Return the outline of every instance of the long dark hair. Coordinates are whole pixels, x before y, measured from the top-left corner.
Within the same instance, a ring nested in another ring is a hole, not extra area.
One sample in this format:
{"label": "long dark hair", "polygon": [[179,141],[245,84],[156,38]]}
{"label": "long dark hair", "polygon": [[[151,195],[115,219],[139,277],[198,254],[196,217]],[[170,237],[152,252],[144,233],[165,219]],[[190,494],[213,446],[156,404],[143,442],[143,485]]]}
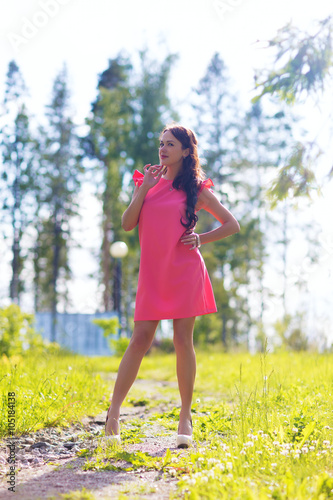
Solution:
{"label": "long dark hair", "polygon": [[205,178],[204,173],[201,167],[198,155],[198,141],[193,131],[177,124],[170,124],[165,127],[161,134],[160,139],[166,131],[170,131],[176,139],[180,141],[183,149],[189,149],[189,154],[183,161],[183,165],[177,176],[175,178],[172,185],[174,189],[183,190],[186,194],[187,198],[186,215],[186,221],[184,221],[182,217],[180,223],[187,229],[193,229],[197,222],[198,218],[195,212],[195,208],[198,197],[198,191],[202,182]]}

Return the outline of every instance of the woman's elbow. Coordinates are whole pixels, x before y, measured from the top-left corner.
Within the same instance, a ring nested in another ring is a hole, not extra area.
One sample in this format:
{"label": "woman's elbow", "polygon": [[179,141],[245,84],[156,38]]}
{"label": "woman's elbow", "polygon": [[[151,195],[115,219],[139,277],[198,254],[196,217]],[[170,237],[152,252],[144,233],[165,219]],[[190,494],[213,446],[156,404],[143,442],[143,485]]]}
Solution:
{"label": "woman's elbow", "polygon": [[121,223],[122,229],[126,232],[130,231],[134,228],[132,227],[127,223],[122,221],[122,225]]}
{"label": "woman's elbow", "polygon": [[241,232],[240,231],[240,226],[239,222],[235,219],[235,233]]}
{"label": "woman's elbow", "polygon": [[127,221],[126,218],[123,217],[121,223],[121,225],[124,231],[126,232],[130,231],[135,228],[137,224],[134,224],[130,222],[132,221]]}

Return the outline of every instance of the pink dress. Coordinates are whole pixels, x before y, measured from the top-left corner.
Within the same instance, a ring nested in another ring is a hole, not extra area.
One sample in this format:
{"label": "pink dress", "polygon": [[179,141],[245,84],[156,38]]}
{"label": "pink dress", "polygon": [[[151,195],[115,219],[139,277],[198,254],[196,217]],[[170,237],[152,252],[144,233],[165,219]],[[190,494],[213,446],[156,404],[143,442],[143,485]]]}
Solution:
{"label": "pink dress", "polygon": [[[190,250],[190,245],[185,245],[179,241],[186,229],[180,222],[181,216],[185,221],[186,196],[185,191],[172,189],[172,181],[161,178],[157,185],[150,189],[145,198],[139,217],[139,236],[141,252],[134,321],[145,320],[175,319],[202,315],[216,312],[217,310],[210,279],[203,259],[198,249]],[[136,170],[133,176],[135,185],[142,184],[144,175]],[[201,189],[213,187],[213,182],[209,179],[202,183]]]}

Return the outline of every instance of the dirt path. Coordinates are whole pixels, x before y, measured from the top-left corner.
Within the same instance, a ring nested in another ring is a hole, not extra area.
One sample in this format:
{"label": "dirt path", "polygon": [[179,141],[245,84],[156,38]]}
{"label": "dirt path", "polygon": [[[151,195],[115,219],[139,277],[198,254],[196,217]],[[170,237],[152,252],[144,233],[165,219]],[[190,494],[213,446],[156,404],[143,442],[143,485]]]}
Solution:
{"label": "dirt path", "polygon": [[[87,417],[79,424],[74,425],[67,429],[44,429],[33,434],[22,436],[16,443],[17,472],[15,493],[8,491],[7,479],[5,475],[10,470],[6,460],[8,452],[3,443],[0,447],[0,466],[2,481],[0,488],[0,499],[8,499],[32,500],[53,498],[60,499],[63,494],[85,489],[91,492],[96,499],[102,499],[117,498],[120,493],[126,494],[129,499],[150,499],[163,500],[169,499],[170,492],[175,492],[177,480],[159,471],[148,471],[145,467],[132,471],[84,471],[82,468],[87,459],[76,455],[82,449],[94,449],[97,445],[104,430],[106,411],[95,417]],[[124,426],[130,425],[131,419],[141,419],[143,424],[139,431],[144,435],[140,443],[124,445],[124,450],[130,452],[139,451],[148,453],[153,457],[163,457],[168,449],[176,451],[175,433],[167,430],[156,422],[145,425],[150,414],[171,409],[171,404],[160,403],[160,407],[149,410],[145,406],[123,408],[121,420]],[[148,394],[157,394],[158,388],[147,382]],[[146,384],[140,381],[141,387],[146,389]]]}

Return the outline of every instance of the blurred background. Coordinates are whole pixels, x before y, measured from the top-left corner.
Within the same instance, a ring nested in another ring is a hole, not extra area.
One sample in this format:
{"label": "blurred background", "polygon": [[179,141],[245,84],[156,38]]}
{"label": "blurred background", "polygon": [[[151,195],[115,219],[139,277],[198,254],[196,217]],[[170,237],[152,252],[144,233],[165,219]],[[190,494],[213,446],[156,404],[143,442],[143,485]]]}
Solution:
{"label": "blurred background", "polygon": [[[313,8],[300,0],[184,0],[180,2],[85,0],[18,0],[0,3],[1,54],[0,69],[0,307],[3,313],[12,303],[35,315],[37,326],[48,339],[62,342],[77,352],[102,355],[109,348],[99,330],[91,330],[92,319],[120,317],[120,335],[129,337],[131,333],[140,253],[137,230],[125,234],[121,227],[121,215],[132,197],[132,173],[147,163],[158,163],[158,137],[164,125],[174,120],[196,131],[206,175],[214,180],[216,196],[240,221],[241,233],[201,249],[213,283],[219,313],[198,318],[195,329],[196,344],[219,344],[225,349],[263,350],[266,340],[271,348],[330,350],[333,342],[332,292],[333,238],[331,215],[333,210],[332,153],[332,7],[330,1],[318,0]],[[211,230],[216,222],[204,211],[200,212],[197,233]],[[170,322],[161,322],[159,338],[170,335]]]}

